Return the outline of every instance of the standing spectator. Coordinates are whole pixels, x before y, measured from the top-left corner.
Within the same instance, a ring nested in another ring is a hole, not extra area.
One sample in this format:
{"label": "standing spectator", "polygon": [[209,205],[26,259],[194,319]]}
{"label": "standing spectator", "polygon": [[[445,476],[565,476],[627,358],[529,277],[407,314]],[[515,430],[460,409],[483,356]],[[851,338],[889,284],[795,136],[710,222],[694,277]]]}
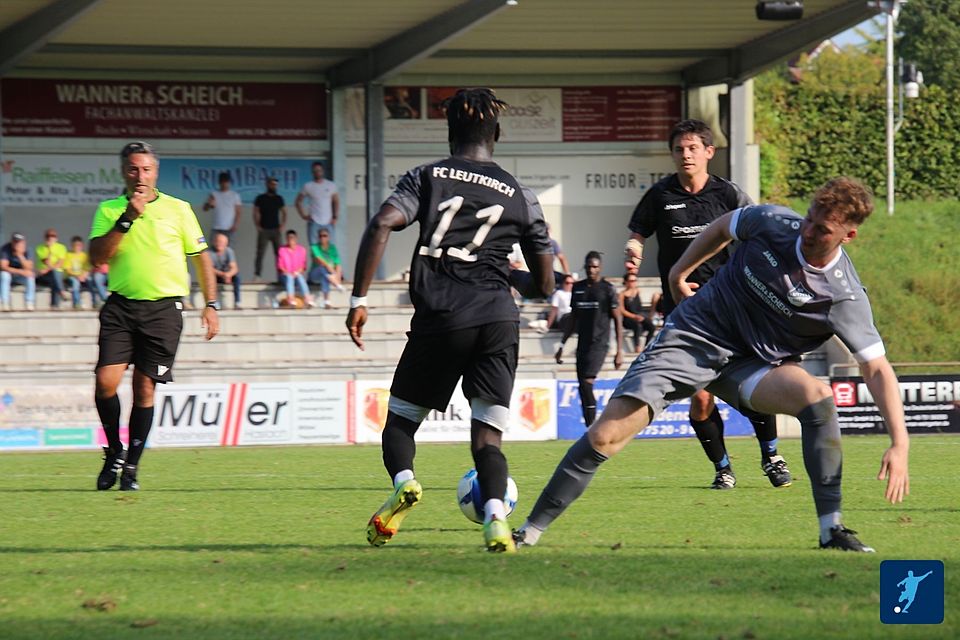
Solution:
{"label": "standing spectator", "polygon": [[94,293],[90,275],[92,270],[92,266],[85,250],[83,238],[75,235],[71,240],[71,249],[66,255],[63,268],[66,279],[66,284],[71,290],[73,307],[76,311],[81,308],[81,292],[83,288],[90,288],[92,301],[95,304],[96,293]]}
{"label": "standing spectator", "polygon": [[305,276],[307,265],[307,256],[305,247],[298,244],[296,231],[288,230],[286,234],[286,245],[279,249],[277,261],[277,268],[286,291],[287,296],[286,301],[288,305],[295,306],[294,285],[299,287],[305,303],[311,307],[315,305],[308,286]]}
{"label": "standing spectator", "polygon": [[[559,262],[561,267],[561,274],[570,274],[571,272],[568,261],[557,240],[556,240],[551,236],[550,241],[554,252],[555,260]],[[550,225],[547,223],[547,232],[550,233]]]}
{"label": "standing spectator", "polygon": [[[281,243],[281,235],[286,224],[287,215],[283,197],[277,193],[278,182],[275,177],[269,177],[266,181],[267,191],[257,196],[253,206],[253,217],[257,232],[257,238],[255,264],[255,281],[260,281],[264,251],[268,242],[272,244],[275,265]],[[279,271],[276,277],[279,281]]]}
{"label": "standing spectator", "polygon": [[[314,180],[304,184],[296,199],[295,205],[301,218],[307,221],[308,244],[312,245],[317,243],[319,231],[324,227],[332,234],[338,220],[339,206],[339,197],[335,183],[324,179],[324,168],[321,162],[313,162],[312,169]],[[309,212],[305,211],[303,205],[305,199],[309,199]]]}
{"label": "standing spectator", "polygon": [[237,230],[242,209],[242,201],[238,193],[231,189],[231,178],[229,172],[221,172],[218,177],[219,190],[211,192],[203,206],[204,211],[214,210],[211,237],[219,233],[226,235],[228,239],[232,239],[232,234]]}
{"label": "standing spectator", "polygon": [[22,284],[25,288],[25,303],[27,311],[34,311],[35,289],[35,278],[33,268],[33,263],[30,259],[26,244],[26,239],[23,234],[14,232],[10,242],[0,247],[0,306],[6,311],[12,310],[10,299],[10,292],[13,285]]}
{"label": "standing spectator", "polygon": [[[214,252],[211,256],[214,274],[218,284],[232,285],[234,297],[234,309],[241,309],[241,279],[235,253],[229,246],[229,239],[227,235],[222,233],[217,233],[213,239]],[[218,303],[219,301],[219,289],[218,291]]]}
{"label": "standing spectator", "polygon": [[47,286],[51,289],[51,308],[59,309],[60,301],[66,297],[64,286],[62,269],[67,250],[63,244],[58,242],[58,235],[55,229],[50,228],[45,231],[45,243],[37,246],[35,251],[39,266],[36,270],[36,284]]}
{"label": "standing spectator", "polygon": [[[97,490],[111,489],[120,474],[120,490],[138,491],[138,466],[154,419],[155,384],[173,381],[172,371],[183,327],[183,297],[190,293],[185,255],[191,257],[207,302],[200,319],[208,341],[219,332],[215,282],[210,258],[200,225],[190,205],[156,189],[159,161],[151,145],[144,142],[130,142],[120,152],[122,174],[126,190],[118,197],[100,202],[90,230],[90,258],[94,266],[109,262],[111,295],[100,313],[99,356],[95,371],[95,403],[108,445],[104,450],[104,463],[97,479]],[[129,450],[125,452],[120,437],[121,404],[117,391],[130,364],[135,365],[132,378],[133,407],[129,416]]]}
{"label": "standing spectator", "polygon": [[330,232],[323,228],[319,233],[318,238],[319,242],[311,246],[314,267],[310,272],[310,281],[320,284],[324,299],[324,308],[330,308],[329,293],[331,285],[343,292],[342,279],[342,267],[337,247],[331,243]]}
{"label": "standing spectator", "polygon": [[633,349],[635,353],[640,353],[640,335],[645,335],[644,344],[649,344],[653,337],[656,329],[652,321],[643,311],[643,304],[640,290],[637,284],[638,280],[636,273],[628,272],[624,276],[623,280],[625,287],[619,294],[623,325],[624,329],[629,329],[632,333]]}
{"label": "standing spectator", "polygon": [[591,251],[586,255],[584,265],[585,279],[575,283],[572,290],[572,320],[564,329],[560,346],[555,355],[556,363],[562,364],[563,345],[575,331],[578,335],[576,366],[584,425],[589,429],[596,417],[596,400],[593,385],[608,353],[611,320],[614,325],[616,340],[616,350],[613,362],[615,370],[622,366],[622,316],[620,312],[618,296],[613,285],[601,277],[602,258],[599,252]]}

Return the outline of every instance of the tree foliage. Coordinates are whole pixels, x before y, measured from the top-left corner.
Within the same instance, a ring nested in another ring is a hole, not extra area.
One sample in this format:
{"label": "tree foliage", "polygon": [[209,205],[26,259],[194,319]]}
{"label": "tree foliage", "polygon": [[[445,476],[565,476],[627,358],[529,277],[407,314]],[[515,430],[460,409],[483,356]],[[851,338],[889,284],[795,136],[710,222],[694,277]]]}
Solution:
{"label": "tree foliage", "polygon": [[[814,60],[802,59],[800,82],[790,82],[783,70],[772,70],[758,77],[756,83],[756,131],[761,153],[761,188],[763,199],[782,202],[790,197],[806,197],[827,179],[841,174],[857,176],[881,194],[886,190],[885,104],[882,59],[868,49],[864,50],[825,51]],[[960,89],[930,86],[924,89],[920,99],[906,101],[904,123],[896,138],[896,191],[898,198],[940,198],[960,196],[960,114],[950,106],[960,100]]]}
{"label": "tree foliage", "polygon": [[960,3],[955,0],[912,0],[902,8],[897,25],[898,30],[901,34],[897,46],[897,54],[910,62],[914,62],[923,73],[925,82],[953,90],[960,89]]}

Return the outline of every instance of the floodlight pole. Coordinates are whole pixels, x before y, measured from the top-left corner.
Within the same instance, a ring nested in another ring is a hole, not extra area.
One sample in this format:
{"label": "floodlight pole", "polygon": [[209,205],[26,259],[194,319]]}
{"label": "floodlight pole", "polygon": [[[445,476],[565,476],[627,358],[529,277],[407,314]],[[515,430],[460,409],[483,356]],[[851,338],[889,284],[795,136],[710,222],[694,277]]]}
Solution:
{"label": "floodlight pole", "polygon": [[887,214],[893,216],[895,204],[895,134],[896,130],[894,104],[894,28],[901,6],[906,0],[878,0],[875,5],[886,14],[886,144],[887,166]]}

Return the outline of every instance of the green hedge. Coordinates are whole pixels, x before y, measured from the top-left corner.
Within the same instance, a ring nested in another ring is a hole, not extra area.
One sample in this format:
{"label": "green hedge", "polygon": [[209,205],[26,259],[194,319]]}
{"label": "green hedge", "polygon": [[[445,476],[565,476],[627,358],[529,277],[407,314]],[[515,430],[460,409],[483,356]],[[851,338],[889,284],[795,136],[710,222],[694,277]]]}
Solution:
{"label": "green hedge", "polygon": [[[782,82],[759,82],[756,94],[756,126],[761,155],[761,188],[764,199],[779,201],[792,197],[807,197],[826,180],[837,175],[851,175],[865,181],[880,195],[886,191],[885,103],[883,86],[866,94],[818,90]],[[933,86],[922,90],[920,99],[906,101],[904,123],[896,138],[896,194],[899,199],[940,199],[960,196],[960,112],[949,105],[957,105],[960,93]]]}

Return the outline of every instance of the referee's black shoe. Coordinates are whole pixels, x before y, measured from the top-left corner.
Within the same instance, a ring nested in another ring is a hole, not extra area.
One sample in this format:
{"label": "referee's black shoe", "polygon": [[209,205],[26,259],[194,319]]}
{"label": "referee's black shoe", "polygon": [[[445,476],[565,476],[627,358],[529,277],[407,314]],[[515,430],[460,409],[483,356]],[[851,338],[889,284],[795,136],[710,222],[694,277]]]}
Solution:
{"label": "referee's black shoe", "polygon": [[856,532],[845,527],[841,524],[830,528],[830,540],[826,542],[820,542],[820,548],[825,549],[835,549],[844,551],[848,551],[868,553],[874,553],[875,549],[864,544],[855,536]]}
{"label": "referee's black shoe", "polygon": [[102,491],[111,489],[116,483],[118,475],[122,469],[126,458],[126,454],[124,450],[116,452],[107,447],[104,447],[104,463],[97,479],[97,489]]}
{"label": "referee's black shoe", "polygon": [[137,481],[137,467],[134,465],[125,465],[120,476],[120,491],[138,491],[140,487]]}

